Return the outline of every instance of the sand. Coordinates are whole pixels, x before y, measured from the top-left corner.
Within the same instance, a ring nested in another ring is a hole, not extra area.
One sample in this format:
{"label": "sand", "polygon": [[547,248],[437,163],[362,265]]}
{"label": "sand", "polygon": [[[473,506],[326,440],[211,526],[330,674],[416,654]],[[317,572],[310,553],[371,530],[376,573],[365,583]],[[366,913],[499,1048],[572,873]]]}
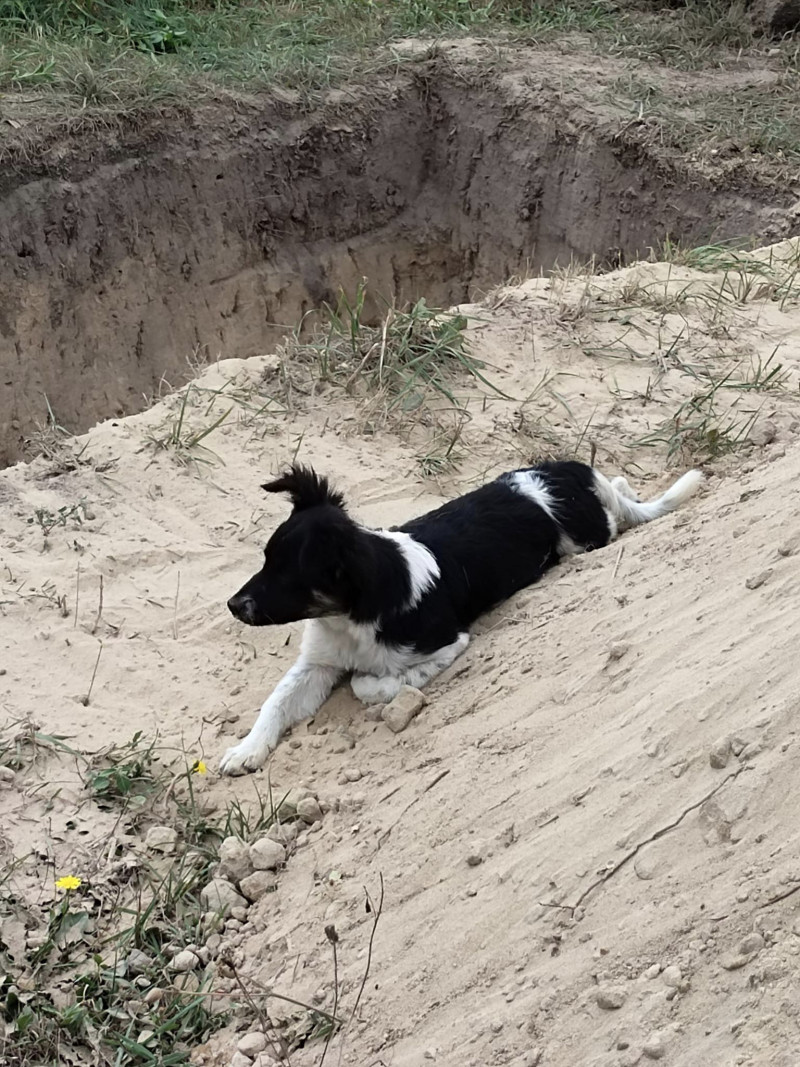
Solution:
{"label": "sand", "polygon": [[[763,287],[725,293],[726,275],[646,263],[611,274],[525,281],[466,308],[473,349],[510,402],[458,380],[472,416],[453,452],[458,466],[424,478],[419,460],[431,450],[423,429],[361,433],[360,402],[328,386],[284,397],[275,356],[218,362],[199,376],[183,415],[193,433],[233,409],[184,464],[164,442],[181,410],[181,395],[167,397],[140,415],[101,424],[51,458],[0,471],[0,721],[7,739],[28,719],[78,753],[98,753],[138,732],[209,766],[197,789],[211,808],[300,785],[314,791],[326,812],[290,856],[276,889],[249,909],[258,920],[237,944],[240,975],[300,1001],[332,1003],[333,969],[326,923],[337,928],[340,1004],[352,1007],[365,970],[374,917],[364,906],[386,888],[358,1016],[332,1044],[326,1060],[368,1067],[626,1066],[659,1059],[673,1067],[800,1063],[800,822],[798,818],[797,663],[800,578],[800,415],[797,299]],[[260,547],[288,508],[258,487],[295,455],[333,478],[361,520],[395,524],[543,451],[574,451],[587,461],[592,445],[604,474],[625,474],[644,496],[654,495],[697,461],[708,475],[703,491],[679,513],[625,535],[605,550],[568,561],[480,622],[467,653],[427,689],[428,704],[403,733],[393,734],[341,688],[314,720],[285,739],[263,772],[240,780],[219,778],[215,766],[296,654],[301,627],[248,631],[227,614],[224,601],[259,564]],[[33,911],[54,900],[53,877],[70,871],[99,884],[125,826],[88,799],[71,756],[42,750],[0,786],[0,862]],[[719,389],[717,427],[746,426],[750,438],[715,458],[654,438],[681,403],[703,392],[702,373],[751,384],[759,366],[782,364],[780,389]],[[229,1064],[238,1038],[229,1027],[192,1052],[196,1063]],[[758,254],[771,270],[798,253],[789,242]],[[293,1067],[319,1064],[320,1043],[293,1051]],[[68,512],[45,536],[36,514]]]}

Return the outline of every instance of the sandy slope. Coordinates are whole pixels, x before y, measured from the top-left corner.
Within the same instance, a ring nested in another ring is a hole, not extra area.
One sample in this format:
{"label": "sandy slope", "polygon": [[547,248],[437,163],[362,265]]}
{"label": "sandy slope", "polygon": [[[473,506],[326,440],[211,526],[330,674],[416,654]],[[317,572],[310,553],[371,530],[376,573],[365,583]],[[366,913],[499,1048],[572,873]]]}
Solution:
{"label": "sandy slope", "polygon": [[[383,875],[386,898],[359,1017],[325,1061],[390,1067],[515,1065],[627,1065],[659,1058],[673,1066],[800,1063],[800,822],[796,798],[800,565],[797,307],[762,289],[735,299],[686,301],[686,285],[705,295],[725,278],[661,264],[598,277],[526,282],[472,308],[475,351],[493,364],[492,380],[526,405],[473,394],[456,470],[434,481],[420,477],[421,434],[359,436],[357,404],[327,389],[294,398],[290,414],[252,414],[277,389],[274,357],[219,363],[198,384],[239,397],[228,420],[207,439],[215,462],[186,468],[151,444],[175,418],[179,397],[86,434],[77,470],[57,474],[45,460],[1,472],[0,700],[8,723],[28,716],[81,751],[95,751],[140,729],[213,764],[293,658],[299,627],[251,633],[229,621],[223,601],[258,564],[259,547],[287,506],[258,492],[258,483],[295,453],[336,477],[360,518],[377,525],[394,523],[544,448],[597,445],[597,465],[610,475],[623,471],[649,496],[665,486],[691,457],[678,455],[667,471],[665,443],[636,444],[699,388],[686,365],[744,376],[778,346],[787,379],[779,392],[726,391],[736,419],[758,412],[753,444],[708,464],[706,489],[682,513],[626,535],[616,546],[568,563],[480,623],[469,652],[429,689],[430,705],[397,737],[367,717],[346,689],[338,691],[314,723],[283,742],[269,768],[274,788],[310,785],[332,808],[290,860],[277,891],[254,906],[259,928],[240,943],[241,971],[305,1002],[322,990],[331,1002],[332,967],[323,925],[336,922],[344,1004],[352,1004],[363,973],[372,918],[364,913],[364,886],[376,898]],[[100,872],[112,823],[85,801],[71,767],[43,762],[0,788],[2,862],[38,852],[17,875],[42,903],[51,898],[52,868]],[[208,803],[220,805],[267,786],[263,772],[245,780],[204,779]],[[84,501],[93,518],[54,528],[45,542],[33,514]],[[187,419],[198,428],[226,408],[209,393],[194,393]],[[195,1054],[198,1062],[229,1063],[236,1040],[224,1032]],[[294,1052],[294,1067],[319,1063],[319,1046]],[[101,642],[103,647],[90,705],[82,705]],[[772,263],[797,251],[788,244],[772,251]]]}

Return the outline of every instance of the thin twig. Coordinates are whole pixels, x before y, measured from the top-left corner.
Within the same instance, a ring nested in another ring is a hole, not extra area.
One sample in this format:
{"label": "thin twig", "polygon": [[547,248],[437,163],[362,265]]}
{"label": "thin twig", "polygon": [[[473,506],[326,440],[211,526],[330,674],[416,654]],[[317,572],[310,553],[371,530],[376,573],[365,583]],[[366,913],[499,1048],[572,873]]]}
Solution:
{"label": "thin twig", "polygon": [[625,550],[625,546],[624,544],[620,546],[615,563],[611,578],[612,585],[616,578]]}
{"label": "thin twig", "polygon": [[[659,839],[679,825],[688,814],[700,807],[717,793],[729,782],[736,778],[743,771],[750,768],[743,764],[727,776],[711,790],[697,801],[686,808],[682,812],[676,819],[664,826],[642,841],[586,888],[572,905],[554,905],[558,907],[564,907],[574,913],[594,891],[608,881],[633,859],[647,845]],[[549,906],[543,902],[543,906]]]}
{"label": "thin twig", "polygon": [[102,617],[103,607],[104,585],[103,575],[101,573],[99,580],[99,596],[98,611],[92,628],[91,633],[95,634],[99,626]]}
{"label": "thin twig", "polygon": [[450,769],[445,769],[438,774],[403,810],[396,819],[378,839],[377,848],[380,848],[387,838],[409,810],[428,792],[444,778],[450,773]]}
{"label": "thin twig", "polygon": [[[265,1036],[270,1043],[275,1054],[284,1059],[291,1065],[288,1049],[278,1033],[274,1039],[271,1032],[276,1030],[266,1010],[259,1007],[255,1001],[253,993],[246,987],[240,976],[236,967],[231,960],[226,960],[227,964],[233,973],[236,982],[251,1008],[261,1023]],[[278,996],[270,991],[264,991],[263,996]]]}
{"label": "thin twig", "polygon": [[[338,960],[337,945],[339,939],[334,924],[330,924],[325,927],[325,934],[332,947],[333,954],[334,974],[334,1000],[332,1012],[335,1019],[337,1013],[339,996]],[[319,1067],[323,1066],[328,1049],[335,1032],[335,1025],[331,1025],[326,1038],[320,1062]]]}
{"label": "thin twig", "polygon": [[368,947],[368,954],[365,969],[356,999],[349,1018],[342,1032],[342,1037],[339,1048],[338,1066],[341,1067],[342,1059],[347,1035],[355,1018],[371,969],[374,939],[382,913],[385,891],[383,874],[379,871],[380,887],[380,893],[377,908],[375,906],[366,887],[364,887],[367,910],[372,912],[374,916]]}
{"label": "thin twig", "polygon": [[788,898],[798,892],[800,892],[800,883],[787,890],[771,898],[759,906],[760,910],[771,906]]}
{"label": "thin twig", "polygon": [[85,706],[89,705],[91,696],[101,656],[103,649],[103,645],[101,640],[98,651],[88,691],[86,695],[81,702]]}
{"label": "thin twig", "polygon": [[173,636],[176,641],[178,638],[178,626],[177,621],[180,586],[180,581],[181,573],[178,569],[177,576],[177,584],[174,602],[173,621]]}
{"label": "thin twig", "polygon": [[81,568],[80,561],[77,562],[75,604],[73,628],[77,628],[78,622],[79,601]]}

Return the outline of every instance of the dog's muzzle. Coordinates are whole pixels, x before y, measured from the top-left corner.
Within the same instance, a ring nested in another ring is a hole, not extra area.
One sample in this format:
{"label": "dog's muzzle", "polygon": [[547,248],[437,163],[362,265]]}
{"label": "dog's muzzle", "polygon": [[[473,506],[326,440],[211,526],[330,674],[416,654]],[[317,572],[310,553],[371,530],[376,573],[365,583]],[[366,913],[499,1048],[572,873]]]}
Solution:
{"label": "dog's muzzle", "polygon": [[233,615],[239,620],[247,624],[253,624],[256,616],[256,604],[254,599],[248,595],[242,595],[238,594],[230,598],[227,604],[228,608]]}

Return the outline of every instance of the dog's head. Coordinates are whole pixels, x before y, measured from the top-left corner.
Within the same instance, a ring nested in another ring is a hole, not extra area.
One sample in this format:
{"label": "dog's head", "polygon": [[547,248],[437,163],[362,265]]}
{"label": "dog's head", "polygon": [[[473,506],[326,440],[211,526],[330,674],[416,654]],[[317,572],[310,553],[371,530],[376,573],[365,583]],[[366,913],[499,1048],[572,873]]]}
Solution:
{"label": "dog's head", "polygon": [[328,615],[348,613],[356,595],[352,585],[357,570],[358,528],[345,512],[343,497],[331,488],[326,478],[318,476],[312,469],[294,465],[284,475],[262,487],[267,493],[288,493],[293,503],[292,515],[274,533],[265,547],[263,567],[228,602],[229,609],[238,620],[253,626],[281,624]]}

